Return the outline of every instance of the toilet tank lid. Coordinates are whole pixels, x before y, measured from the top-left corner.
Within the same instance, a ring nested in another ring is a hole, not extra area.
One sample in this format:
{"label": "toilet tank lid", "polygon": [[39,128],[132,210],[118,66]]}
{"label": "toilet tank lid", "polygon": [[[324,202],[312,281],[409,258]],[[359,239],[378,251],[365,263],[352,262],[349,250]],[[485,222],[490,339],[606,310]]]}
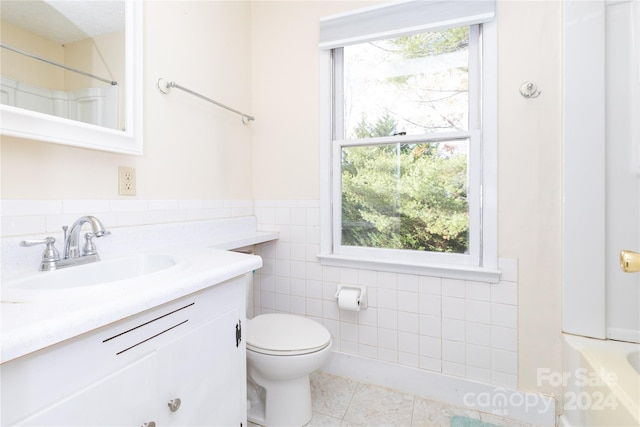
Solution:
{"label": "toilet tank lid", "polygon": [[247,336],[246,334],[247,345],[268,350],[283,351],[303,350],[320,348],[325,346],[330,340],[330,333],[326,328],[317,322],[303,317],[294,315],[273,313],[260,315],[247,321]]}

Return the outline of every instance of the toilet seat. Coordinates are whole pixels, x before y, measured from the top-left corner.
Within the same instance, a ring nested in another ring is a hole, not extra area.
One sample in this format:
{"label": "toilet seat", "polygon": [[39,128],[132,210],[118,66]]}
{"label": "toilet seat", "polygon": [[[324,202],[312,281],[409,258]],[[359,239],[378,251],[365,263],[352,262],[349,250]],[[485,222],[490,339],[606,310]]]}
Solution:
{"label": "toilet seat", "polygon": [[273,313],[275,314],[263,314],[247,320],[247,326],[246,345],[247,349],[260,353],[272,355],[291,356],[311,353],[321,350],[329,345],[331,340],[330,334],[324,326],[312,320],[299,316]]}

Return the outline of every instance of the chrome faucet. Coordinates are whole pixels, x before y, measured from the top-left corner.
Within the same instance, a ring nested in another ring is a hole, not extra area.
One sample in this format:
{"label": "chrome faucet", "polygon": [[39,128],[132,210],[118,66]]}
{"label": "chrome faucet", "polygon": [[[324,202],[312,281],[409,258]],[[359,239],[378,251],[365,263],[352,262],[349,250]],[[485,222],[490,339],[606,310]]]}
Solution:
{"label": "chrome faucet", "polygon": [[[95,246],[92,240],[95,237],[101,237],[111,234],[96,217],[88,215],[78,219],[69,227],[63,225],[64,235],[64,243],[63,256],[61,257],[55,246],[55,238],[49,237],[42,240],[27,240],[19,242],[21,246],[31,246],[45,243],[46,247],[43,254],[39,270],[48,271],[75,265],[79,265],[99,261],[100,259]],[[80,248],[80,236],[83,225],[89,223],[93,231],[84,235],[85,239],[84,246]]]}
{"label": "chrome faucet", "polygon": [[75,221],[70,228],[64,226],[63,229],[65,233],[64,244],[64,249],[63,253],[64,259],[69,259],[89,255],[91,254],[82,253],[79,245],[79,237],[83,225],[87,223],[91,225],[93,234],[89,233],[85,234],[86,242],[85,246],[93,246],[88,244],[90,243],[92,237],[101,237],[109,234],[105,229],[102,223],[95,216],[83,216]]}

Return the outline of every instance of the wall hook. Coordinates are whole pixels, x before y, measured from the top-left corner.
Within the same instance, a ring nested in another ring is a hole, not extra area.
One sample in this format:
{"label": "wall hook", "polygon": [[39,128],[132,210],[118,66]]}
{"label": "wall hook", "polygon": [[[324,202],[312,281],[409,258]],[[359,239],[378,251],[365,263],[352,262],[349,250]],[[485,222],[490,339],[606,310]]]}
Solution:
{"label": "wall hook", "polygon": [[532,98],[536,98],[542,93],[538,89],[536,84],[532,82],[524,82],[520,87],[519,89],[522,96],[527,99]]}

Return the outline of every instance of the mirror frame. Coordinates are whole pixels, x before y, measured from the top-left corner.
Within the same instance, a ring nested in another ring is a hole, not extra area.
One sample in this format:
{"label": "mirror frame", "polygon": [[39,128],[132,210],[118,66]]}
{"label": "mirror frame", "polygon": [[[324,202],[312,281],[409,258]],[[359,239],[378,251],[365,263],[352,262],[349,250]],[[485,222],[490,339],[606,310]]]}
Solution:
{"label": "mirror frame", "polygon": [[122,130],[111,129],[68,119],[1,104],[0,109],[0,134],[10,136],[111,152],[140,155],[143,153],[143,117],[142,113],[143,93],[142,50],[143,42],[142,1],[134,0],[125,0],[125,104],[126,112],[125,117],[126,129]]}

